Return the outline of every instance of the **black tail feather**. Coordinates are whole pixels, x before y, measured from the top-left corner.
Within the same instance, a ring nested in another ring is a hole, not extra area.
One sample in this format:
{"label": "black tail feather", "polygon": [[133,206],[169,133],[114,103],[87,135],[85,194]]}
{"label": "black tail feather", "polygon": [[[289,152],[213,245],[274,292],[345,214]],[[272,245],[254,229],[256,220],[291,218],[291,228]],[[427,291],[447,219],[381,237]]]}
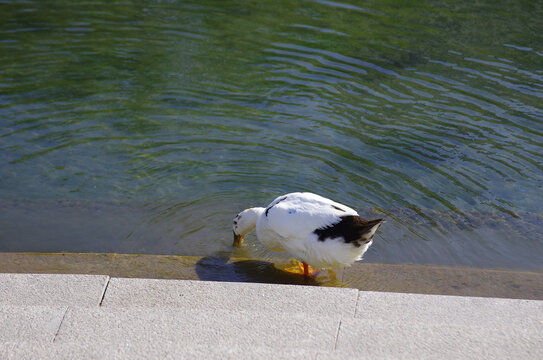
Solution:
{"label": "black tail feather", "polygon": [[340,221],[332,225],[320,229],[316,229],[314,232],[318,237],[319,242],[329,239],[343,238],[346,243],[353,243],[356,247],[360,247],[361,245],[371,241],[375,232],[382,223],[384,223],[384,219],[366,220],[358,216],[342,216]]}

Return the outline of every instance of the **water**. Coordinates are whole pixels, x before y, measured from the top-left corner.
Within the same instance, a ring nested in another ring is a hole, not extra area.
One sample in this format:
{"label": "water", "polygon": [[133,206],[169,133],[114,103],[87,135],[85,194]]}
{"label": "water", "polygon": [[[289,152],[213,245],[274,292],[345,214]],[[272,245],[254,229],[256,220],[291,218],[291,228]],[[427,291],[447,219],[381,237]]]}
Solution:
{"label": "water", "polygon": [[[206,255],[231,249],[230,221],[237,212],[253,205],[263,206],[282,193],[301,190],[315,192],[358,209],[366,216],[384,216],[389,219],[365,257],[367,262],[432,264],[543,270],[543,6],[539,2],[505,1],[408,3],[395,1],[366,2],[324,1],[282,2],[264,0],[252,2],[207,1],[190,2],[156,1],[137,2],[1,1],[0,10],[0,251],[82,251]],[[240,252],[255,257],[272,256],[251,238]]]}

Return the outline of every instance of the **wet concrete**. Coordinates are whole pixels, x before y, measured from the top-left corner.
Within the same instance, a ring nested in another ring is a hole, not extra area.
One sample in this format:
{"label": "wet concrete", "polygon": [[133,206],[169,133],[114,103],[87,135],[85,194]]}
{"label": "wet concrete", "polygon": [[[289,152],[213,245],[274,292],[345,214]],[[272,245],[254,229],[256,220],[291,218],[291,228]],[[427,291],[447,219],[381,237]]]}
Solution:
{"label": "wet concrete", "polygon": [[101,274],[116,277],[198,280],[289,284],[348,287],[371,291],[490,297],[543,300],[543,272],[537,272],[451,267],[429,265],[357,263],[350,267],[336,271],[337,279],[333,280],[327,272],[323,271],[313,278],[307,279],[300,275],[287,272],[283,270],[289,264],[282,260],[275,261],[229,257],[227,253],[209,257],[162,255],[144,255],[101,253],[12,253],[2,252],[0,256],[0,272],[9,273]]}

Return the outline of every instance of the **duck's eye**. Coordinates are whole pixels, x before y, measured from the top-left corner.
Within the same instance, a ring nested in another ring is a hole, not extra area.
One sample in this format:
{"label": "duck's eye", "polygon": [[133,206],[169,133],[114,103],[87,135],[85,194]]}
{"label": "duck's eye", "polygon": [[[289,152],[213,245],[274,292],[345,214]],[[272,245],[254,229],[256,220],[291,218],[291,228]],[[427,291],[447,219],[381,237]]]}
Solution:
{"label": "duck's eye", "polygon": [[237,221],[232,222],[235,224],[233,225],[237,225]]}

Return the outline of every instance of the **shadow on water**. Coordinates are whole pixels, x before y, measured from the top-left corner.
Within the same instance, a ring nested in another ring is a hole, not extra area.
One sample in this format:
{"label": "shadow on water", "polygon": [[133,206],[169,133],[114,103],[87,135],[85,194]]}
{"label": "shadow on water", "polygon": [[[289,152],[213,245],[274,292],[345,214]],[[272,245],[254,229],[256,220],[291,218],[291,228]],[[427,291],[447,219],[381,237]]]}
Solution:
{"label": "shadow on water", "polygon": [[196,264],[195,270],[200,280],[212,281],[239,282],[269,283],[280,284],[307,285],[319,285],[318,281],[312,278],[307,278],[301,275],[289,273],[276,268],[273,263],[260,260],[242,260],[230,262],[230,258],[224,254],[213,256],[207,256],[200,259]]}

